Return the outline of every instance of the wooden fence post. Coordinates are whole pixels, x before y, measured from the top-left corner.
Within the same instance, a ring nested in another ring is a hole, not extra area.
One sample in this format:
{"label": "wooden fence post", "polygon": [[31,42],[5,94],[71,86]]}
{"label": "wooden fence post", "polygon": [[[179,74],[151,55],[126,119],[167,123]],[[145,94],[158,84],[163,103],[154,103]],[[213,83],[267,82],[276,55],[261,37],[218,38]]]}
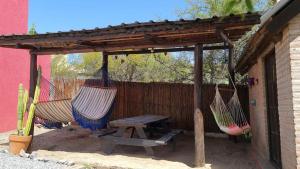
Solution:
{"label": "wooden fence post", "polygon": [[201,44],[197,44],[196,46],[195,44],[194,59],[194,112],[194,123],[195,143],[195,166],[198,167],[203,167],[205,164],[205,157],[204,136],[204,132],[203,115],[201,109],[202,95],[203,75],[203,45]]}

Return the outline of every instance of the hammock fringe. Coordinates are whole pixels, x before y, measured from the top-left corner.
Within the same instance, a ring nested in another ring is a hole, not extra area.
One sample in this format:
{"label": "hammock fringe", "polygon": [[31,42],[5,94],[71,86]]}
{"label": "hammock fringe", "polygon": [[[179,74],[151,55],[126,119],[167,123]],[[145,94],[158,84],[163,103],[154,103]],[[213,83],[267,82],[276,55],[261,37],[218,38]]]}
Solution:
{"label": "hammock fringe", "polygon": [[90,130],[94,131],[98,129],[104,128],[107,124],[112,113],[114,105],[114,101],[113,103],[106,114],[101,118],[97,120],[95,120],[89,119],[84,116],[78,112],[74,106],[72,106],[72,113],[75,120],[81,127],[90,129]]}

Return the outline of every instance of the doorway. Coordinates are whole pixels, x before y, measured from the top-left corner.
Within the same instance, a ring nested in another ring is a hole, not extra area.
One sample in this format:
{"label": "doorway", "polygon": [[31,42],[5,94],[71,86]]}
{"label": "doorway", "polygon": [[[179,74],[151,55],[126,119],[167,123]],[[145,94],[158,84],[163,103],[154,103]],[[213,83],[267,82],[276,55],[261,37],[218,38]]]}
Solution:
{"label": "doorway", "polygon": [[275,52],[273,51],[266,57],[265,62],[265,71],[266,83],[267,113],[268,125],[269,145],[270,159],[273,164],[278,168],[282,168],[281,163],[281,156],[280,135],[280,127],[279,122],[278,105],[277,88],[276,67]]}

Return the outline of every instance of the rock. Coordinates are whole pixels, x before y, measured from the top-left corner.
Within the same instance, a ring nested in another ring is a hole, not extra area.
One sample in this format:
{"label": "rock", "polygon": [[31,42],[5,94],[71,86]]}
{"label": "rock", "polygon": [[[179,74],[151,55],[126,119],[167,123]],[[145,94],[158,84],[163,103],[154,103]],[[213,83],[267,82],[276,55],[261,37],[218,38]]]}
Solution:
{"label": "rock", "polygon": [[20,156],[25,158],[29,158],[30,154],[27,153],[22,149],[19,154]]}
{"label": "rock", "polygon": [[71,161],[68,161],[68,164],[66,165],[71,166],[75,165],[75,162]]}
{"label": "rock", "polygon": [[35,158],[37,159],[33,159],[35,160],[43,162],[45,162],[45,163],[50,161],[50,160],[42,158]]}
{"label": "rock", "polygon": [[55,163],[60,164],[61,164],[69,166],[71,166],[75,165],[75,163],[71,161],[64,160],[60,160]]}
{"label": "rock", "polygon": [[[44,159],[41,161],[37,160],[38,158],[31,160],[33,159],[28,158],[24,158],[20,156],[17,156],[9,154],[0,153],[0,169],[33,169],[31,168],[38,169],[63,169],[67,168],[66,165],[58,164],[52,161],[47,162],[48,160],[44,160]],[[22,153],[24,153],[23,151]],[[47,161],[45,162],[43,161]]]}
{"label": "rock", "polygon": [[0,150],[0,153],[3,153],[8,154],[9,153],[8,150],[4,149],[2,150]]}
{"label": "rock", "polygon": [[32,152],[29,156],[30,159],[34,159],[37,158],[38,155],[37,152]]}

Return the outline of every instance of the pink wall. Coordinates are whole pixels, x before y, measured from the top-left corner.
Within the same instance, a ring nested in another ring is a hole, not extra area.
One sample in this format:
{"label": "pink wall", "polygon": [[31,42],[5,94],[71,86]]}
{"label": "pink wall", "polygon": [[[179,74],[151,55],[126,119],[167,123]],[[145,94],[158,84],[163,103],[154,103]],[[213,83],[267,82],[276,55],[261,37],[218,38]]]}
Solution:
{"label": "pink wall", "polygon": [[[29,82],[29,61],[30,57],[28,51],[11,49],[0,48],[0,132],[16,129],[16,118],[17,102],[18,84],[23,83],[28,90]],[[28,0],[0,0],[0,34],[22,34],[27,33],[28,27]],[[44,74],[48,77],[50,76],[50,56],[43,56],[38,59],[38,63],[42,64]]]}

